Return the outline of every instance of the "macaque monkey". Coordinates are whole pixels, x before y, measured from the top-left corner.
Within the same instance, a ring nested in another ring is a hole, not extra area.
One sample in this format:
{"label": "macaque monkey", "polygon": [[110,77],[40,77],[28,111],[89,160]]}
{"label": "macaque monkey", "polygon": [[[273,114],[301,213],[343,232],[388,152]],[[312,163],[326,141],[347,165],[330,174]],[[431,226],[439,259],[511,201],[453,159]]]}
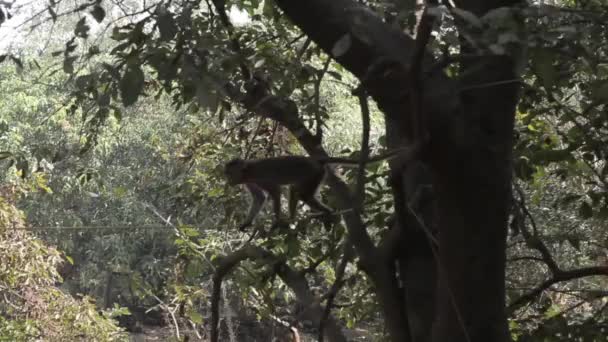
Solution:
{"label": "macaque monkey", "polygon": [[[233,159],[225,165],[224,172],[229,185],[244,184],[251,194],[252,198],[252,203],[245,221],[240,225],[239,229],[243,230],[250,225],[261,210],[268,196],[272,199],[275,218],[274,227],[283,222],[281,215],[281,196],[280,192],[281,186],[286,185],[290,186],[289,210],[290,220],[294,217],[298,199],[300,199],[314,210],[322,212],[325,225],[333,221],[333,211],[317,199],[318,190],[326,175],[326,164],[358,165],[359,161],[342,158],[293,156],[277,157],[253,160]],[[399,149],[380,156],[369,158],[366,162],[375,162],[403,155],[403,149]]]}
{"label": "macaque monkey", "polygon": [[252,195],[252,203],[247,217],[238,229],[242,230],[249,226],[260,211],[268,196],[272,198],[275,218],[275,226],[283,221],[281,217],[281,202],[280,186],[289,185],[291,190],[289,205],[290,217],[294,216],[298,198],[307,204],[313,209],[322,212],[327,218],[332,214],[332,210],[319,201],[316,197],[319,188],[325,176],[326,171],[323,164],[311,158],[300,156],[285,156],[281,157],[253,160],[234,159],[225,165],[225,175],[230,185],[244,184]]}
{"label": "macaque monkey", "polygon": [[295,327],[291,326],[293,327],[289,327],[289,330],[283,331],[283,329],[279,329],[281,330],[279,336],[278,336],[272,341],[279,342],[301,342],[301,340],[298,331]]}

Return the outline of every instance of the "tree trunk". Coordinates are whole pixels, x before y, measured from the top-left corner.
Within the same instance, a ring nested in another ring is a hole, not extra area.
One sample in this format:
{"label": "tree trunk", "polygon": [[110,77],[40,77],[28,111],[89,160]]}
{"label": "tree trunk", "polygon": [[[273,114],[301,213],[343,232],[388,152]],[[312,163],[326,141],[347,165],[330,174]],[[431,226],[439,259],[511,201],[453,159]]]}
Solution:
{"label": "tree trunk", "polygon": [[[461,78],[456,81],[447,77],[439,70],[424,78],[422,106],[430,135],[430,141],[424,161],[432,180],[434,207],[425,225],[438,233],[438,256],[430,247],[428,234],[409,219],[399,222],[403,234],[397,260],[402,294],[384,293],[377,285],[378,299],[384,307],[387,328],[392,341],[439,342],[500,342],[509,340],[505,303],[505,255],[508,212],[510,201],[512,136],[518,88],[515,82],[502,82],[517,78],[514,56],[479,57],[475,64],[476,71],[464,64]],[[337,42],[346,35],[351,35],[351,45],[336,60],[360,79],[364,79],[368,71],[382,59],[397,59],[407,70],[414,48],[414,40],[390,27],[353,0],[313,0],[301,1],[275,0],[283,11],[295,24],[324,50],[329,53]],[[406,131],[410,104],[403,94],[410,84],[407,71],[391,75],[383,80],[369,84],[367,89],[386,116],[388,148],[401,146],[409,138]],[[461,0],[456,5],[479,16],[494,8],[519,4],[519,0]],[[386,274],[391,268],[379,263],[376,272],[367,272],[376,285],[391,284],[394,278]],[[394,190],[404,192],[409,199],[416,188],[416,171],[409,175],[406,167],[403,178],[404,188]],[[409,328],[400,329],[398,321]],[[363,250],[355,246],[358,253]]]}
{"label": "tree trunk", "polygon": [[[433,341],[505,341],[509,339],[505,309],[505,262],[507,225],[510,202],[512,132],[513,128],[517,89],[515,83],[500,86],[477,89],[474,94],[462,93],[462,106],[468,122],[463,131],[468,140],[463,147],[447,148],[444,144],[440,150],[434,150],[435,188],[436,193],[439,237],[439,280],[437,318],[433,331]],[[494,58],[471,83],[483,84],[498,80],[513,79],[512,64],[507,58]]]}

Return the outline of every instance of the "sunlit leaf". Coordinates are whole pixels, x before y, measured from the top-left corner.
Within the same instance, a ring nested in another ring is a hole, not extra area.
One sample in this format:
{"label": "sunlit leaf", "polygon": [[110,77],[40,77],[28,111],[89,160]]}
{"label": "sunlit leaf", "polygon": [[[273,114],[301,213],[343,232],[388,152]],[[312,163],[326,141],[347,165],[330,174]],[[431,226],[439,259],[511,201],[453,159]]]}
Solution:
{"label": "sunlit leaf", "polygon": [[199,313],[195,311],[189,311],[187,315],[190,320],[194,323],[199,325],[203,323],[204,321],[204,320],[203,316]]}
{"label": "sunlit leaf", "polygon": [[5,151],[0,151],[0,160],[1,160],[11,157],[13,154],[11,152]]}
{"label": "sunlit leaf", "polygon": [[12,55],[10,55],[10,58],[13,63],[17,66],[18,70],[23,70],[23,65],[22,61],[18,58]]}

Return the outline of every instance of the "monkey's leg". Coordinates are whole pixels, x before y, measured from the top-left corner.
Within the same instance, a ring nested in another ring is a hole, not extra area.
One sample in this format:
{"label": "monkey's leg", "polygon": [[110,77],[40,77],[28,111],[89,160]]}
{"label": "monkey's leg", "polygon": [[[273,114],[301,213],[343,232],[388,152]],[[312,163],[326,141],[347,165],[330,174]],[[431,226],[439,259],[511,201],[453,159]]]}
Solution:
{"label": "monkey's leg", "polygon": [[305,180],[293,186],[293,187],[296,192],[304,202],[314,210],[322,212],[324,217],[324,221],[333,220],[333,211],[328,207],[319,201],[316,197],[322,182],[325,176],[326,171],[323,169],[316,174],[312,175]]}
{"label": "monkey's leg", "polygon": [[242,231],[253,223],[254,218],[255,218],[262,208],[262,207],[266,200],[266,196],[263,190],[259,187],[253,184],[249,183],[245,183],[246,188],[248,189],[252,197],[252,202],[247,217],[244,222],[240,225],[239,229]]}
{"label": "monkey's leg", "polygon": [[309,195],[308,197],[301,196],[303,201],[310,207],[314,210],[322,213],[321,218],[320,218],[326,230],[329,230],[336,222],[337,224],[338,218],[334,214],[332,210],[321,202],[313,195]]}
{"label": "monkey's leg", "polygon": [[289,192],[289,206],[288,204],[289,210],[289,214],[290,220],[294,220],[298,201],[298,199],[300,196],[297,192],[295,188],[296,187],[290,187]]}
{"label": "monkey's leg", "polygon": [[283,219],[281,211],[281,197],[280,186],[266,186],[265,188],[268,194],[273,202],[274,220],[272,225],[271,230],[273,230],[278,227],[283,227],[287,225],[287,221]]}

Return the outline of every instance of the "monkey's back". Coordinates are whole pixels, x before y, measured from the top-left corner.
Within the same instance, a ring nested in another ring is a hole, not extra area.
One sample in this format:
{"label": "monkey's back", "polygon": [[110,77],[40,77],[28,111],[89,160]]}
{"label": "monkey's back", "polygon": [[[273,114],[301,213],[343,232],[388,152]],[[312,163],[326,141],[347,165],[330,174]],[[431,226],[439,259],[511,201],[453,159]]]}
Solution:
{"label": "monkey's back", "polygon": [[325,173],[323,165],[317,161],[309,157],[301,156],[281,156],[249,161],[248,165],[245,171],[247,178],[254,179],[259,182],[267,182],[279,185],[293,184],[300,183],[304,180],[321,176]]}

